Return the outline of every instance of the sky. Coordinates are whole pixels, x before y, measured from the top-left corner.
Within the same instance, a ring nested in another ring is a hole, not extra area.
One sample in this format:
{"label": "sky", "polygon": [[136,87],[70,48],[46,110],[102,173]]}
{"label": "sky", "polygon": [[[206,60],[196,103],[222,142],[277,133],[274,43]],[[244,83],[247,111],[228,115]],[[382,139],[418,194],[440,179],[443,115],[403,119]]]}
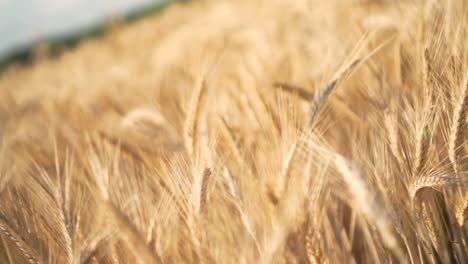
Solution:
{"label": "sky", "polygon": [[164,1],[166,0],[0,0],[0,58],[10,51],[51,36],[60,36],[60,34],[67,33],[86,28],[113,16],[122,15],[130,10]]}

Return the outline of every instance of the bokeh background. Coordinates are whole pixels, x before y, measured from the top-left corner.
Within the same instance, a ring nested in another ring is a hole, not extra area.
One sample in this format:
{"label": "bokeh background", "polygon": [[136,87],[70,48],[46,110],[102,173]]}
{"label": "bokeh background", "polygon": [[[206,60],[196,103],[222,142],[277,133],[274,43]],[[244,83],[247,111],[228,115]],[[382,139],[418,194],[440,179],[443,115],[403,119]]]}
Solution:
{"label": "bokeh background", "polygon": [[93,31],[100,27],[108,21],[114,18],[125,18],[130,16],[134,16],[142,12],[156,8],[169,0],[0,0],[0,61],[5,60],[15,54],[29,51],[34,45],[45,41],[52,42],[64,41],[64,40]]}

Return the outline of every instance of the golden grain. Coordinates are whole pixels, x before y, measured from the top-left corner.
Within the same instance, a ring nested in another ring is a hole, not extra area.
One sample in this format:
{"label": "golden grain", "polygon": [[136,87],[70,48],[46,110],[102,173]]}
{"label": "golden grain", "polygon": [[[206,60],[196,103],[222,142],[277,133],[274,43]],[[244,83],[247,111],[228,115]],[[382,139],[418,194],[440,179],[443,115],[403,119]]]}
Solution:
{"label": "golden grain", "polygon": [[0,263],[278,263],[282,262],[315,263],[463,263],[468,260],[467,205],[467,131],[468,9],[465,1],[315,1],[208,0],[173,4],[161,12],[118,27],[100,37],[90,38],[52,58],[42,57],[28,63],[11,65],[0,75]]}

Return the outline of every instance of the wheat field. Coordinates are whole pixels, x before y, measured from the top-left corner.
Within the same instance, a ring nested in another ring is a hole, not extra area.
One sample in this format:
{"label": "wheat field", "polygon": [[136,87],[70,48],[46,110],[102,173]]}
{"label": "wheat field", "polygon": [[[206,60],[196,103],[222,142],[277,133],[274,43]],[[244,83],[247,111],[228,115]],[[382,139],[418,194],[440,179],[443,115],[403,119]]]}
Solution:
{"label": "wheat field", "polygon": [[31,63],[11,65],[0,77],[0,263],[385,263],[468,263],[468,145],[467,141],[468,89],[468,3],[463,0],[425,1],[263,0],[206,0],[170,5],[158,14],[143,18],[133,23],[114,27],[103,36],[83,40],[78,47],[68,49],[57,57],[37,56]]}

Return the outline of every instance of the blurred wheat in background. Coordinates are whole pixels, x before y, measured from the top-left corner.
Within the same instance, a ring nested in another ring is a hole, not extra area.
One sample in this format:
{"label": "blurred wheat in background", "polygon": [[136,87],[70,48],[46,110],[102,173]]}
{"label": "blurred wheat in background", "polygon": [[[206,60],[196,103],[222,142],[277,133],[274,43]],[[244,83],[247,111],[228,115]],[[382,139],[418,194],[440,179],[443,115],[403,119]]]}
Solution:
{"label": "blurred wheat in background", "polygon": [[468,163],[467,123],[468,99],[468,8],[465,0],[423,1],[256,0],[220,1],[212,0],[169,5],[163,12],[111,30],[101,37],[87,39],[55,58],[40,58],[27,65],[12,65],[0,77],[0,263],[467,263]]}

